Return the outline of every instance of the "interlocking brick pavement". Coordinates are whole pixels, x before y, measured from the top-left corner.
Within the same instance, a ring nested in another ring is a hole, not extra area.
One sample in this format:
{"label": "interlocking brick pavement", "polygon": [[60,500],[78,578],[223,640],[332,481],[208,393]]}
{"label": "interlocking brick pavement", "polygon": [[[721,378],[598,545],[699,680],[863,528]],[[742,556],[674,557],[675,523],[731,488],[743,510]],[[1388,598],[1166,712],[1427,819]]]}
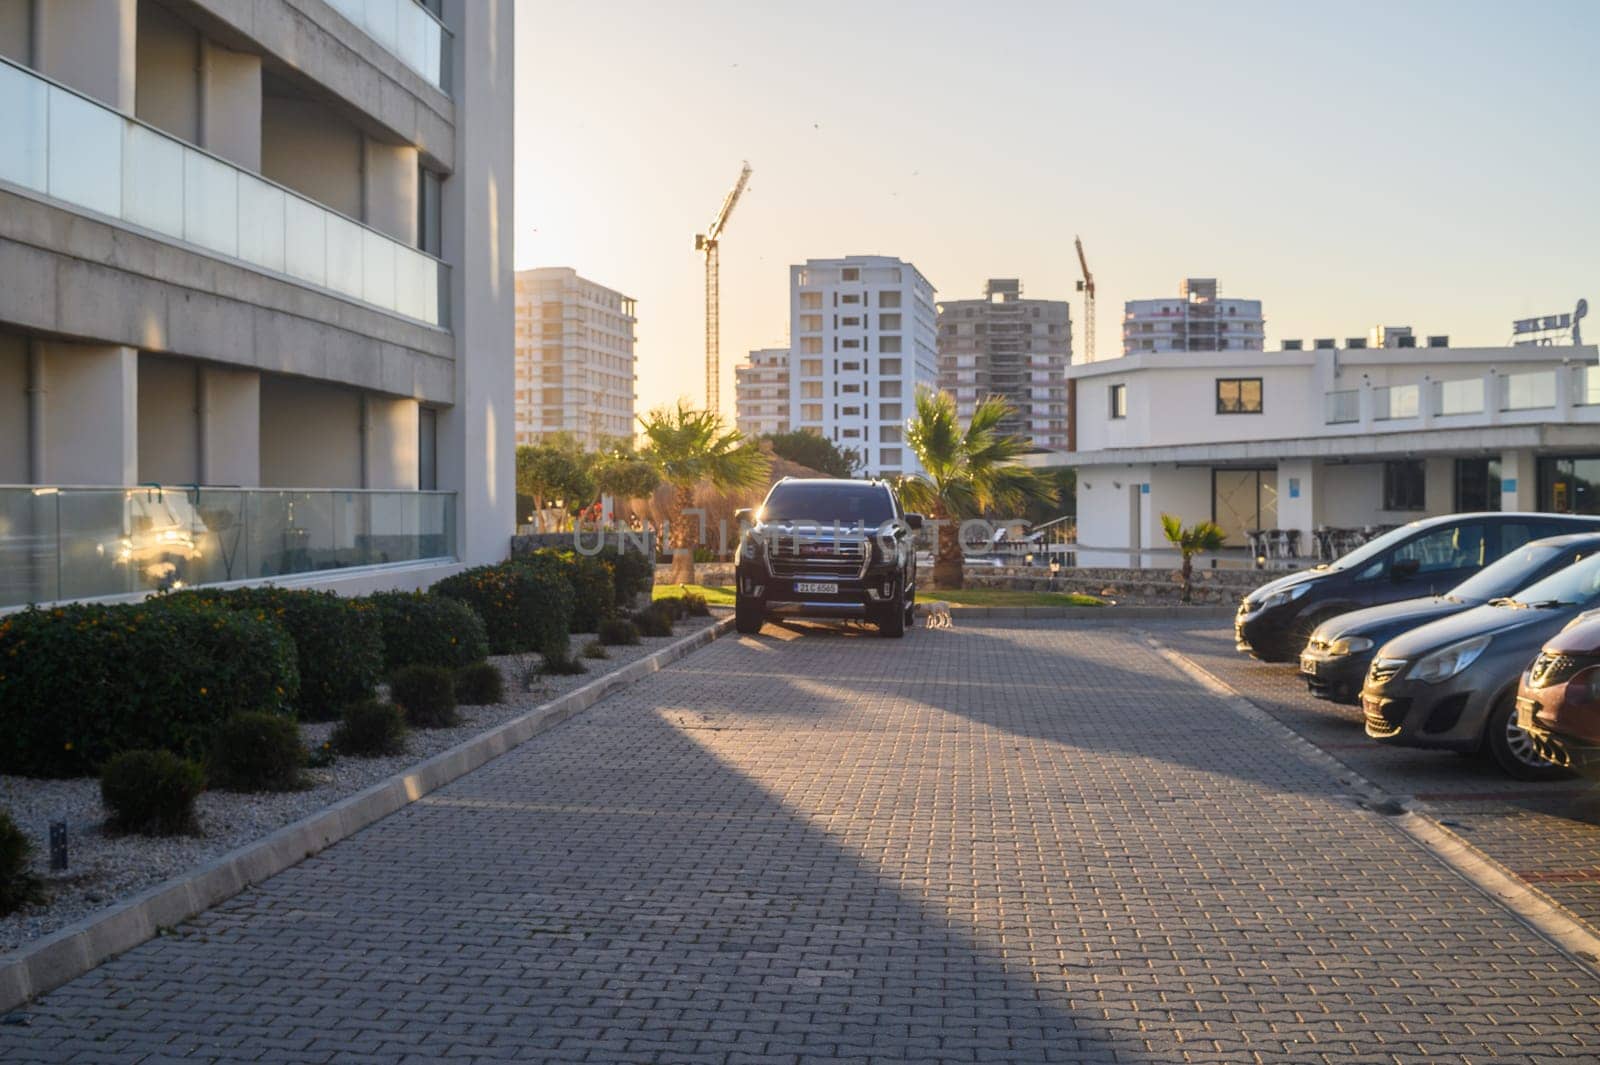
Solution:
{"label": "interlocking brick pavement", "polygon": [[1339,784],[1155,656],[1129,631],[1078,623],[963,624],[895,642],[827,626],[770,627],[761,639],[726,638],[329,850],[50,994],[29,1008],[29,1027],[0,1027],[0,1061],[263,1061],[861,1062],[1492,1061],[1596,1060],[1597,980],[1340,791]]}
{"label": "interlocking brick pavement", "polygon": [[1523,782],[1506,777],[1488,758],[1378,744],[1364,736],[1360,708],[1314,699],[1291,665],[1260,663],[1234,651],[1231,629],[1215,621],[1196,624],[1168,623],[1149,627],[1165,644],[1190,658],[1261,708],[1396,797],[1419,798],[1456,834],[1526,880],[1600,934],[1600,792],[1592,781],[1579,778],[1550,782]]}

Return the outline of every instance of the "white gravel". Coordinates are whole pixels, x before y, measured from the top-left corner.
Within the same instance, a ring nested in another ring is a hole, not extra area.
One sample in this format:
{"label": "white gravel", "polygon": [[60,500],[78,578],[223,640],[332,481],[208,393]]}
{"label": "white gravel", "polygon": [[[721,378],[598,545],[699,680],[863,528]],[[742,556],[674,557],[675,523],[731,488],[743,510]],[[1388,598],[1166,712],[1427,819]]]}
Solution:
{"label": "white gravel", "polygon": [[[462,724],[449,729],[410,731],[402,755],[372,759],[340,758],[330,767],[306,770],[308,788],[288,793],[245,794],[207,791],[196,803],[201,835],[165,838],[108,835],[103,829],[104,816],[97,779],[49,780],[0,775],[0,806],[35,842],[34,866],[47,880],[50,901],[0,919],[0,952],[9,951],[311,814],[478,734],[513,719],[710,624],[715,618],[690,618],[676,623],[673,638],[645,638],[640,646],[608,648],[609,660],[584,660],[590,672],[571,676],[535,676],[531,690],[523,690],[522,671],[538,665],[538,656],[492,656],[506,680],[506,701],[498,706],[461,707]],[[48,828],[56,820],[68,824],[70,865],[65,874],[48,873]],[[330,738],[334,722],[302,724],[307,747],[315,750]],[[574,654],[593,636],[573,636]]]}

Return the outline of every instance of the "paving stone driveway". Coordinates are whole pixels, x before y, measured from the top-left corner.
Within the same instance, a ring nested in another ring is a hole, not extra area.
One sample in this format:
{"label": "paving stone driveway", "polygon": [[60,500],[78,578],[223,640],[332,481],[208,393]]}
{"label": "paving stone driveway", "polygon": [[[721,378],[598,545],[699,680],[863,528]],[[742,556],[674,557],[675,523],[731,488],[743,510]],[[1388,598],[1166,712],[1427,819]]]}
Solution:
{"label": "paving stone driveway", "polygon": [[1337,784],[1151,654],[1134,634],[1101,625],[990,622],[890,641],[829,627],[722,640],[351,839],[51,994],[31,1008],[31,1026],[0,1028],[0,1061],[381,1061],[801,1062],[890,1060],[1046,1062],[1596,1060],[1598,981],[1339,792]]}

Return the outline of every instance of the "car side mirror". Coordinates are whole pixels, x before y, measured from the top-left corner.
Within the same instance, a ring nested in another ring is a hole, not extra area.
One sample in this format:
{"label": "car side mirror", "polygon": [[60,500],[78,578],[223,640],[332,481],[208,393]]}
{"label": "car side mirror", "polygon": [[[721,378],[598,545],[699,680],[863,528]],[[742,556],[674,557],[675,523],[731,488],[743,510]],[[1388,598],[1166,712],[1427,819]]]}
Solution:
{"label": "car side mirror", "polygon": [[1420,571],[1420,560],[1413,558],[1395,560],[1391,563],[1390,570],[1391,579],[1395,581],[1403,581],[1415,576]]}
{"label": "car side mirror", "polygon": [[736,525],[742,525],[753,524],[755,508],[737,508],[734,513],[734,517]]}
{"label": "car side mirror", "polygon": [[904,515],[905,522],[908,528],[914,531],[919,530],[923,528],[924,520],[923,514],[907,512]]}

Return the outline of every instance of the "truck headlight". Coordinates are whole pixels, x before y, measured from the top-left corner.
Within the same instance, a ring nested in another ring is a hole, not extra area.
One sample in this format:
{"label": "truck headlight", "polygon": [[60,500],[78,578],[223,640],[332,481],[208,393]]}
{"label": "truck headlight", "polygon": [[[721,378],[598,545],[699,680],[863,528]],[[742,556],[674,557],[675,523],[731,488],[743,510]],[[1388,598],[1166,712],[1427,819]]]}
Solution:
{"label": "truck headlight", "polygon": [[1490,644],[1492,636],[1483,635],[1446,646],[1421,658],[1410,670],[1408,678],[1429,683],[1438,683],[1456,675],[1472,665]]}

